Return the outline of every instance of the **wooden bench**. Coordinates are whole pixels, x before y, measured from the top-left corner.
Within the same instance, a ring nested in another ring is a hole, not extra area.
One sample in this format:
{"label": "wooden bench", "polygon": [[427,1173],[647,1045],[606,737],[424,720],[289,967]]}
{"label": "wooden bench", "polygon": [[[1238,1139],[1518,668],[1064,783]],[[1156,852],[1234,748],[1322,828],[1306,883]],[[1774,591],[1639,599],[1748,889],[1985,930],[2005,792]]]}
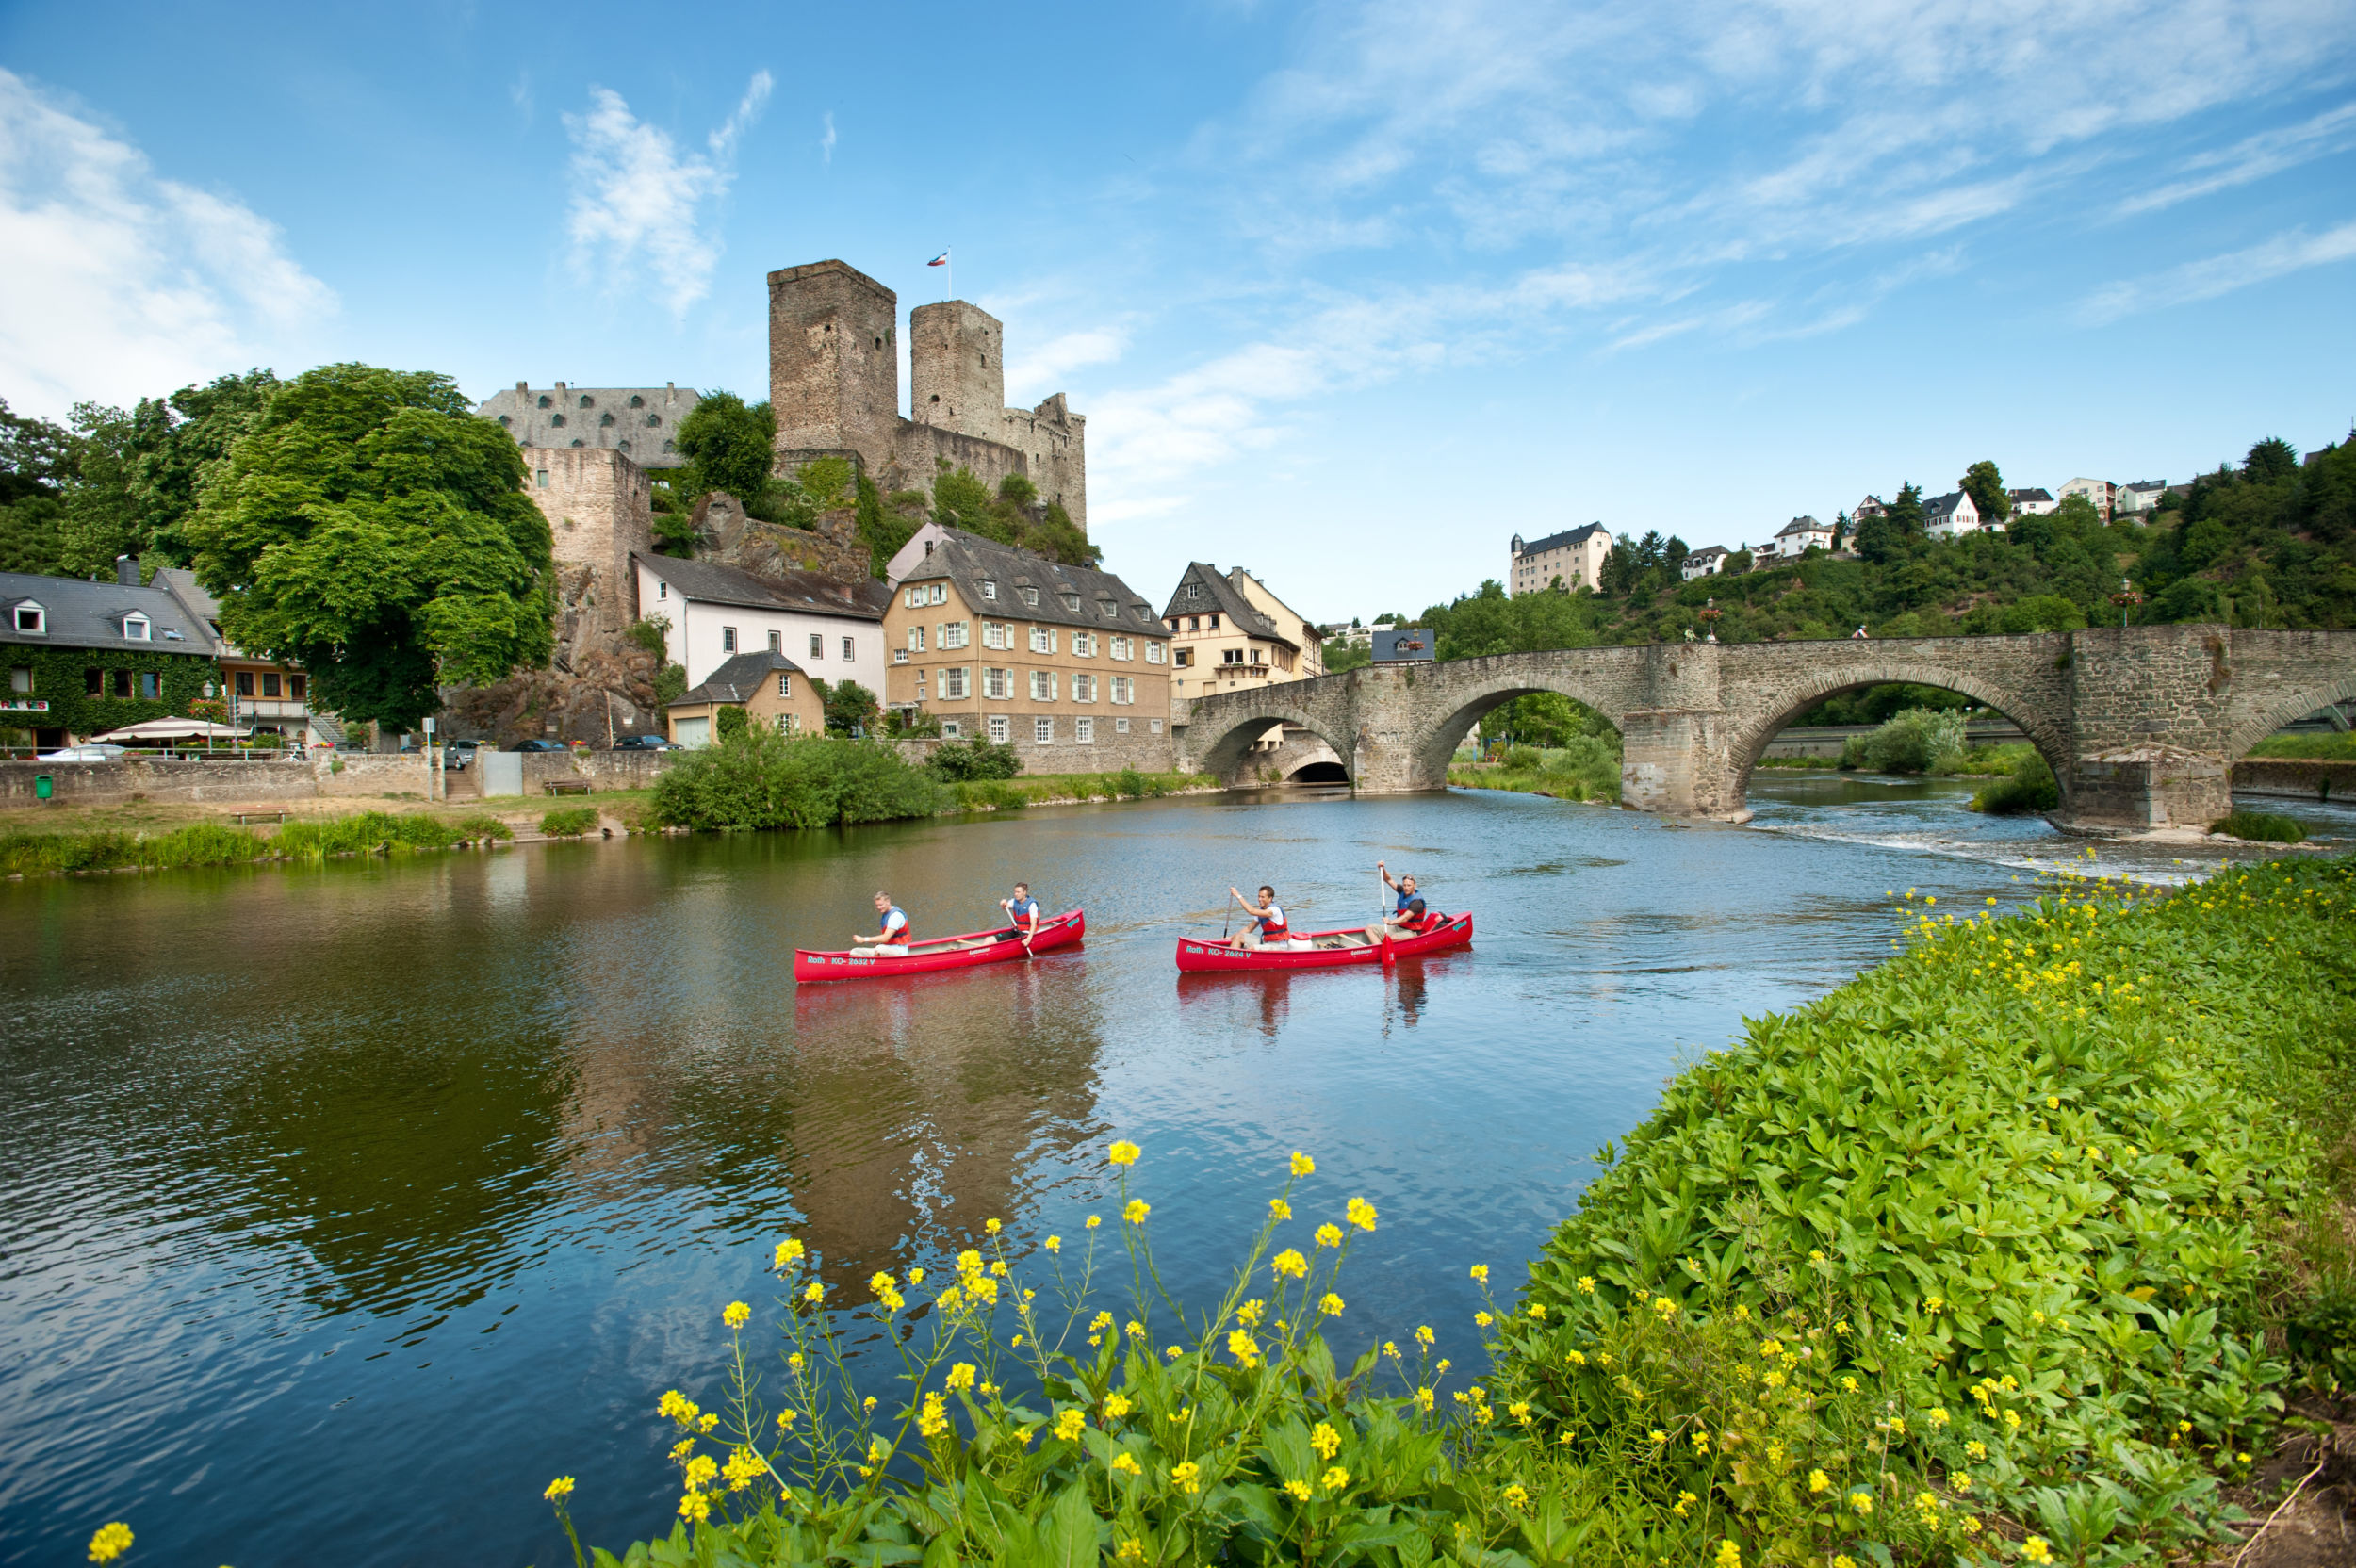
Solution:
{"label": "wooden bench", "polygon": [[588,794],[592,792],[591,781],[584,779],[553,779],[545,781],[544,790],[550,795],[578,794]]}
{"label": "wooden bench", "polygon": [[266,822],[284,825],[287,814],[283,810],[264,812],[260,811],[231,813],[232,821],[240,825]]}

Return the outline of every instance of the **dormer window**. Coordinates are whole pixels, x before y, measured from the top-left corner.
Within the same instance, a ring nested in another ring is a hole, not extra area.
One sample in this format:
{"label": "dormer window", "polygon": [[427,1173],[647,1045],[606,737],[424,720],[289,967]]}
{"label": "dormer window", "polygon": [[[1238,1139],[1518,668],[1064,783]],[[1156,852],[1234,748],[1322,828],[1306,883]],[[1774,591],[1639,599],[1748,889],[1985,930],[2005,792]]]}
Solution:
{"label": "dormer window", "polygon": [[552,407],[552,399],[547,395],[541,395],[537,400],[537,407],[545,409]]}
{"label": "dormer window", "polygon": [[40,604],[28,601],[15,605],[12,613],[12,623],[16,633],[31,635],[45,635],[45,609]]}
{"label": "dormer window", "polygon": [[1020,588],[1020,594],[1023,603],[1028,607],[1037,607],[1039,601],[1039,596],[1037,587],[1025,587]]}
{"label": "dormer window", "polygon": [[1074,593],[1065,593],[1059,596],[1066,611],[1070,612],[1077,612],[1081,607],[1081,600],[1080,596]]}
{"label": "dormer window", "polygon": [[152,641],[152,629],[150,621],[143,614],[134,612],[124,615],[122,625],[123,634],[126,640]]}
{"label": "dormer window", "polygon": [[584,409],[594,407],[594,400],[591,396],[584,394],[579,398],[578,406]]}
{"label": "dormer window", "polygon": [[633,409],[645,407],[645,400],[642,395],[633,395],[629,400],[628,406]]}
{"label": "dormer window", "polygon": [[994,601],[997,597],[997,586],[993,580],[980,580],[979,586],[982,597],[986,600]]}

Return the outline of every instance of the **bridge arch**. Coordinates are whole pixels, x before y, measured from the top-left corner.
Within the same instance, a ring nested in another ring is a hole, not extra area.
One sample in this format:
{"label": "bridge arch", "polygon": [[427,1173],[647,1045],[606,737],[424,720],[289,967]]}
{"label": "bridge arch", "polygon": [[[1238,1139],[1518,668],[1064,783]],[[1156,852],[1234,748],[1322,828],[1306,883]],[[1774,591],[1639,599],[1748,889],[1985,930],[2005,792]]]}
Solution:
{"label": "bridge arch", "polygon": [[1187,741],[1194,770],[1213,775],[1231,786],[1247,781],[1239,778],[1252,747],[1276,725],[1288,724],[1299,727],[1328,747],[1348,773],[1350,753],[1345,738],[1338,740],[1302,710],[1288,705],[1255,703],[1248,712],[1205,714],[1199,707],[1192,717]]}
{"label": "bridge arch", "polygon": [[2288,723],[2336,703],[2356,699],[2356,668],[2306,686],[2294,688],[2291,692],[2257,706],[2251,717],[2227,733],[2223,761],[2228,768],[2246,756],[2255,744]]}
{"label": "bridge arch", "polygon": [[1617,728],[1622,726],[1624,710],[1609,681],[1581,679],[1567,670],[1559,675],[1524,669],[1501,673],[1451,694],[1450,710],[1432,722],[1414,742],[1414,764],[1418,776],[1444,781],[1453,754],[1474,726],[1495,710],[1519,697],[1546,693],[1563,696],[1601,714]]}
{"label": "bridge arch", "polygon": [[2066,808],[2071,790],[2073,760],[2063,716],[2049,713],[2042,703],[2004,682],[1972,671],[1929,662],[1896,661],[1826,668],[1789,681],[1754,696],[1743,705],[1748,711],[1727,743],[1731,793],[1737,806],[1743,800],[1752,773],[1767,746],[1797,714],[1832,696],[1878,685],[1911,684],[1957,693],[2000,713],[2019,726],[2053,773]]}

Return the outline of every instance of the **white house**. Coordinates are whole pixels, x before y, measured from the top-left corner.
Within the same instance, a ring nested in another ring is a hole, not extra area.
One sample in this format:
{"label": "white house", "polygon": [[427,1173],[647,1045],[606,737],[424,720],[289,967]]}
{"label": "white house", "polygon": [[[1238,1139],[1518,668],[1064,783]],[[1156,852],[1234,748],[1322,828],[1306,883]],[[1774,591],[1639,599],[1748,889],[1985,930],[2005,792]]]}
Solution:
{"label": "white house", "polygon": [[2140,514],[2155,511],[2162,497],[2168,488],[2167,482],[2149,481],[2131,483],[2121,487],[2117,491],[2116,509],[2121,514]]}
{"label": "white house", "polygon": [[2081,477],[2070,480],[2060,488],[2060,498],[2065,500],[2073,496],[2084,496],[2095,505],[2100,515],[2107,522],[2111,517],[2117,502],[2118,486],[2110,482]]}
{"label": "white house", "polygon": [[1851,515],[1854,522],[1861,522],[1872,517],[1887,516],[1888,507],[1878,497],[1868,494],[1852,509]]}
{"label": "white house", "polygon": [[1760,547],[1761,557],[1770,556],[1776,560],[1796,559],[1811,547],[1831,550],[1834,541],[1834,530],[1831,525],[1821,523],[1810,514],[1792,518],[1768,544]]}
{"label": "white house", "polygon": [[690,687],[701,686],[724,662],[743,652],[780,652],[812,678],[831,681],[855,680],[882,699],[888,659],[881,622],[891,590],[873,580],[853,587],[814,573],[794,571],[771,579],[715,563],[634,554],[640,618],[664,622],[665,662],[683,665]]}
{"label": "white house", "polygon": [[2008,489],[2007,496],[2012,513],[2017,515],[2036,515],[2050,514],[2057,509],[2058,502],[2052,493],[2042,488]]}
{"label": "white house", "polygon": [[1726,547],[1711,546],[1689,552],[1681,568],[1683,580],[1692,580],[1702,577],[1720,574],[1730,552]]}
{"label": "white house", "polygon": [[1566,591],[1599,587],[1600,571],[1614,541],[1599,522],[1527,542],[1517,533],[1511,538],[1507,592],[1515,596],[1546,589],[1559,578]]}
{"label": "white house", "polygon": [[1924,503],[1924,531],[1930,537],[1951,539],[1983,529],[1983,520],[1968,492],[1958,491],[1927,499]]}

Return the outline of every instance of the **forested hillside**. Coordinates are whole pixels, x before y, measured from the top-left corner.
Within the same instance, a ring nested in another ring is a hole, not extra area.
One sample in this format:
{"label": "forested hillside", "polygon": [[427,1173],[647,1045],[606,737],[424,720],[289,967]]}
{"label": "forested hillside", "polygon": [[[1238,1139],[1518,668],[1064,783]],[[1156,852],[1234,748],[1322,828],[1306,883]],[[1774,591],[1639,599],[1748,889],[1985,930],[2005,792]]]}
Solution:
{"label": "forested hillside", "polygon": [[1887,521],[1870,521],[1857,534],[1857,556],[1814,551],[1791,565],[1680,580],[1681,543],[1622,538],[1603,574],[1606,592],[1551,592],[1509,598],[1497,581],[1423,612],[1443,658],[1716,636],[1722,642],[1847,637],[1862,625],[1873,636],[1964,635],[2069,629],[2118,621],[2122,582],[2142,600],[2123,607],[2131,625],[2215,620],[2238,627],[2341,628],[2356,625],[2356,438],[2300,460],[2283,441],[2261,440],[2239,466],[2224,465],[2170,495],[2148,526],[2126,519],[2105,525],[2091,505],[2074,497],[2053,514],[2010,518],[2006,531],[1972,533],[1951,543],[1924,535],[1915,488],[1907,485]]}

